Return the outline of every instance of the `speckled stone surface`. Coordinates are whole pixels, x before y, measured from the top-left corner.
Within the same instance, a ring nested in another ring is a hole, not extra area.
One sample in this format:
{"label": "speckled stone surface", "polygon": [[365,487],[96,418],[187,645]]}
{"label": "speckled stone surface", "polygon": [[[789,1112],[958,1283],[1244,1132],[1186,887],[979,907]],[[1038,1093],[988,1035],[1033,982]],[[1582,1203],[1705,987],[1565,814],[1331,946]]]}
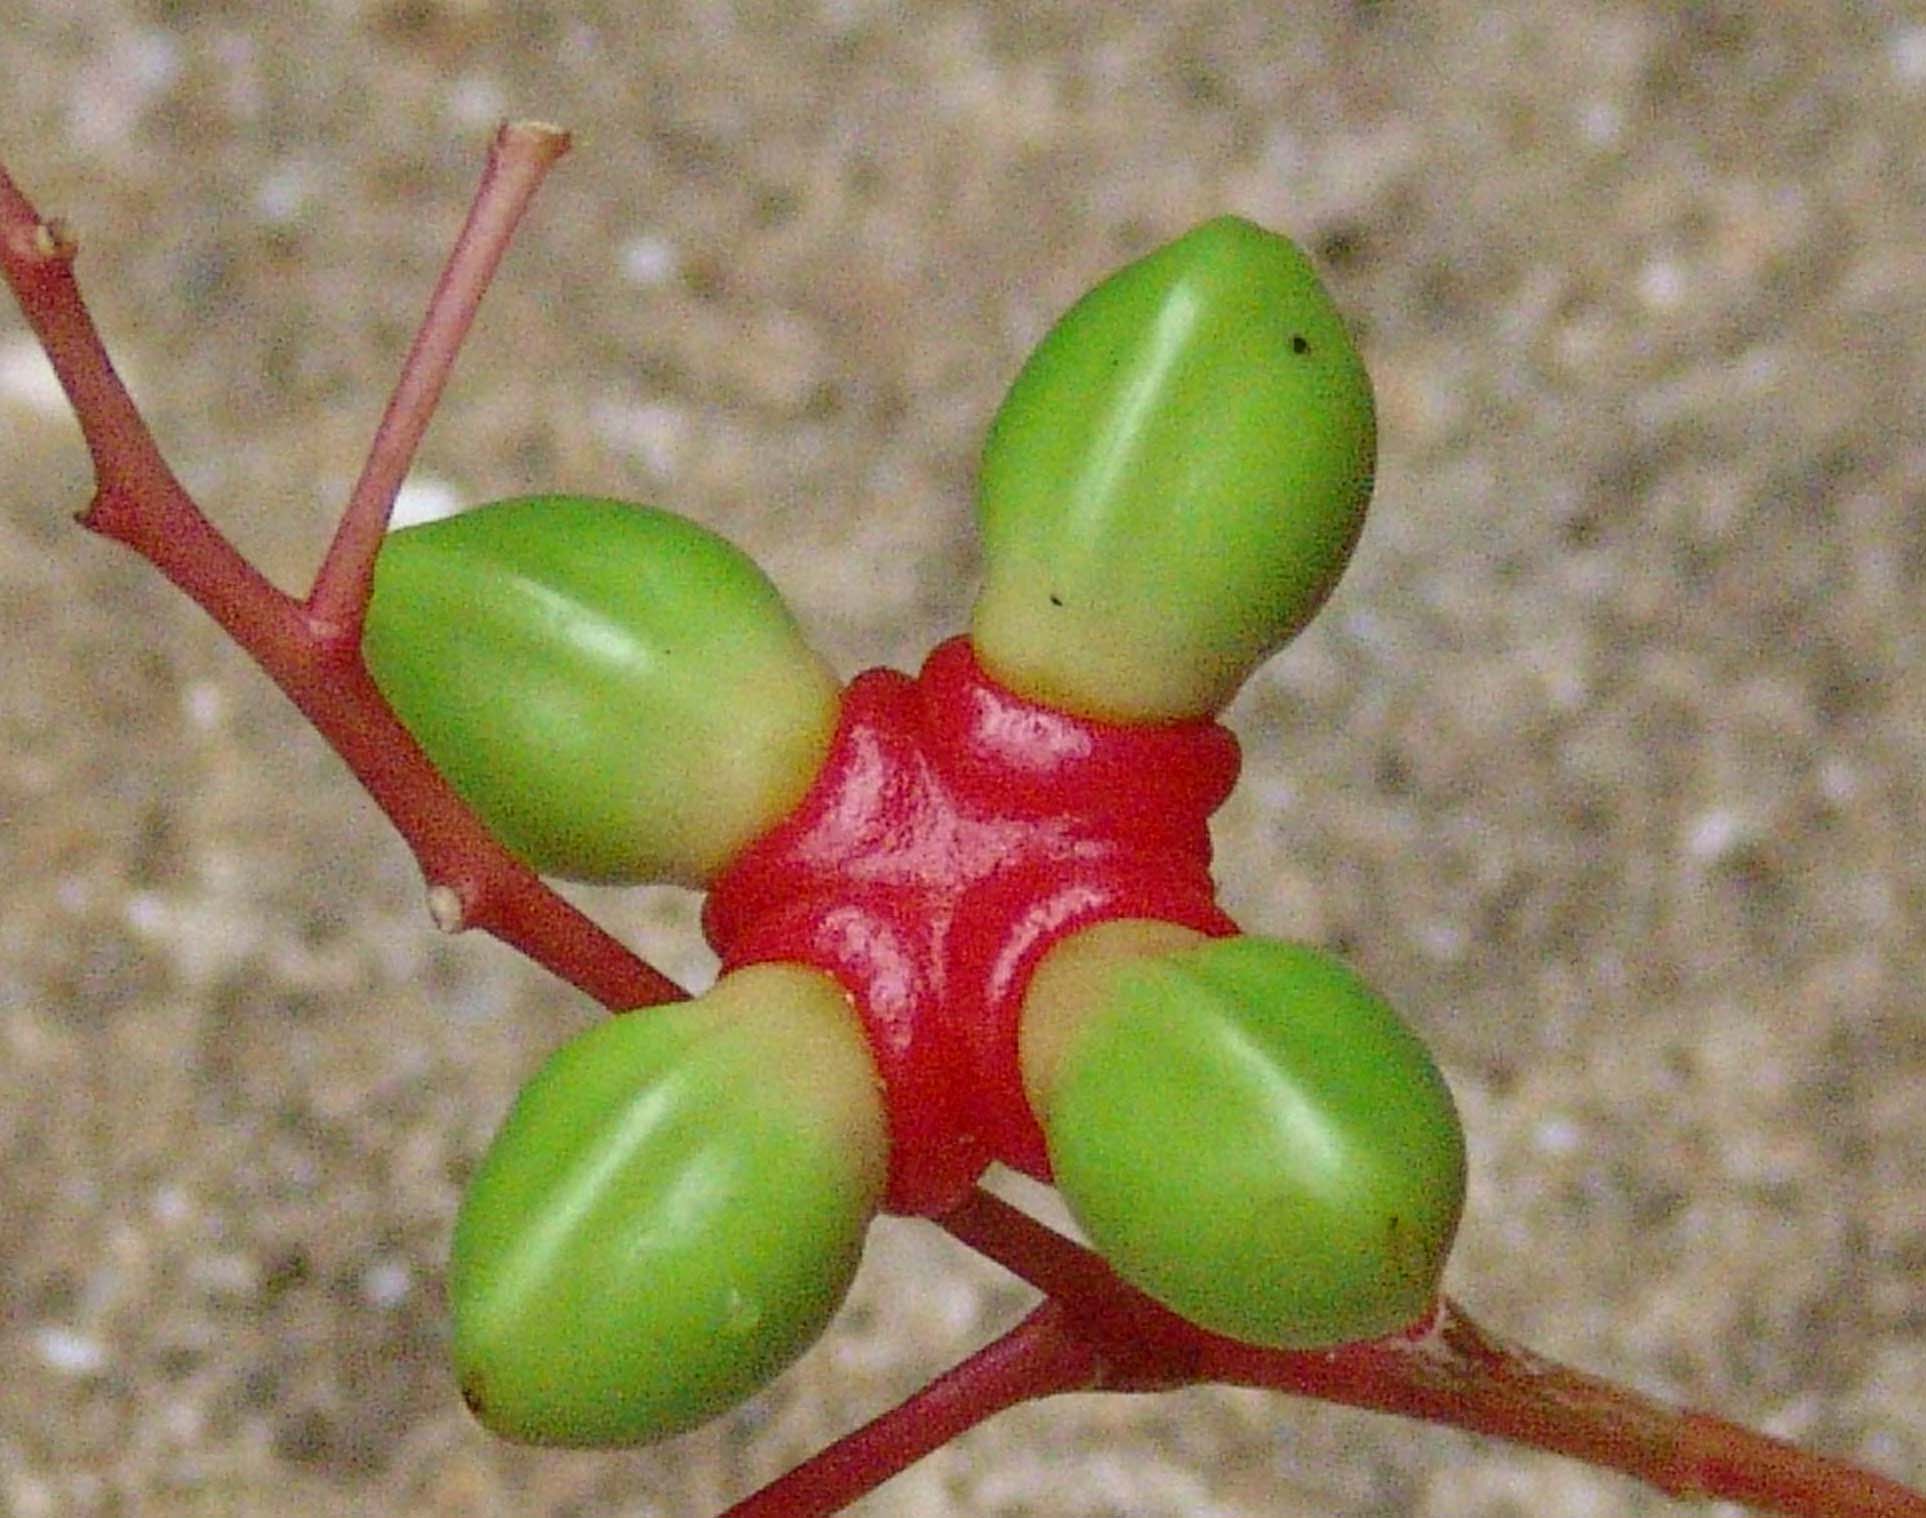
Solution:
{"label": "speckled stone surface", "polygon": [[[183,475],[246,550],[290,587],[313,565],[499,115],[542,115],[579,133],[506,268],[419,463],[417,503],[571,486],[674,506],[758,554],[841,669],[910,661],[963,620],[976,567],[968,506],[979,435],[1026,348],[1073,295],[1121,260],[1227,208],[1293,232],[1325,265],[1378,376],[1385,454],[1374,524],[1329,611],[1239,699],[1248,779],[1219,820],[1226,904],[1252,927],[1340,945],[1435,1043],[1467,1116],[1476,1176],[1451,1285],[1481,1318],[1558,1356],[1926,1482],[1926,594],[1926,14],[1886,4],[960,4],[515,5],[435,0],[276,6],[0,2],[0,153],[45,210],[71,219],[102,327]],[[523,1075],[590,1010],[494,945],[434,935],[408,858],[278,697],[174,591],[69,523],[88,486],[77,438],[10,307],[0,310],[0,1423],[0,1512],[16,1518],[110,1515],[707,1515],[1013,1321],[1026,1294],[919,1223],[881,1226],[851,1304],[826,1342],[754,1405],[669,1447],[613,1455],[533,1453],[492,1442],[467,1421],[446,1374],[442,1262],[459,1185]],[[875,1518],[1635,1515],[1667,1504],[1612,1477],[1463,1437],[1247,1393],[1071,1400],[1008,1415],[868,1499]],[[584,893],[607,922],[686,980],[708,973],[686,895]]]}

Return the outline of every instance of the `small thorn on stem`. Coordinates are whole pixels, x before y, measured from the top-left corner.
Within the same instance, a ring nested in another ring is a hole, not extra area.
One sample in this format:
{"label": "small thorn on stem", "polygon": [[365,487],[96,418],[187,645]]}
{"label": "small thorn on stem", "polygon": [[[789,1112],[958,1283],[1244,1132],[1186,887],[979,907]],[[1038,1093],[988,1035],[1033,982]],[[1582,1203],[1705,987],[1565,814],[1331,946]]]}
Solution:
{"label": "small thorn on stem", "polygon": [[51,259],[72,260],[78,252],[78,240],[64,221],[56,218],[39,223],[34,230],[34,251],[40,256]]}
{"label": "small thorn on stem", "polygon": [[468,925],[466,910],[461,894],[452,886],[438,883],[431,886],[427,893],[428,912],[436,928],[444,934],[454,935],[465,931]]}

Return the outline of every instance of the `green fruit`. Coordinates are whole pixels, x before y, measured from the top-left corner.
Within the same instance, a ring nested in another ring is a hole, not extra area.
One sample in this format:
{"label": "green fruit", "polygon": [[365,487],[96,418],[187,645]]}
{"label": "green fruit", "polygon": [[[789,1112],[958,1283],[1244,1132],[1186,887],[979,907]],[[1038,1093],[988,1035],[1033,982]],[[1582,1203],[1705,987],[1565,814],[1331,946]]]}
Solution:
{"label": "green fruit", "polygon": [[1025,997],[1023,1065],[1061,1193],[1095,1244],[1121,1276],[1199,1326],[1254,1344],[1307,1350],[1381,1336],[1413,1323],[1431,1307],[1462,1208],[1465,1176],[1464,1140],[1449,1091],[1423,1045],[1347,966],[1309,947],[1249,937],[1205,940],[1163,924],[1125,921],[1087,930],[1057,945],[1041,964]]}
{"label": "green fruit", "polygon": [[857,1017],[833,979],[802,967],[769,965],[732,973],[696,1002],[632,1013],[600,1025],[560,1049],[525,1088],[473,1180],[457,1222],[451,1278],[457,1375],[469,1407],[496,1434],[526,1442],[574,1446],[628,1445],[665,1437],[697,1425],[762,1387],[818,1336],[845,1294],[885,1183],[887,1137],[877,1079]]}
{"label": "green fruit", "polygon": [[1369,379],[1341,319],[1305,257],[1287,240],[1234,217],[1220,217],[1115,274],[1076,303],[1029,358],[993,424],[982,462],[979,509],[987,572],[971,626],[975,649],[990,674],[1024,696],[1077,714],[1120,722],[1152,722],[1206,716],[1222,708],[1252,670],[1309,620],[1335,585],[1361,529],[1375,466],[1375,423]]}
{"label": "green fruit", "polygon": [[839,710],[836,681],[807,645],[773,586],[747,556],[712,533],[669,513],[615,501],[549,495],[503,502],[389,535],[379,554],[362,650],[378,686],[439,769],[507,846],[542,872],[598,881],[704,883],[802,798],[827,750]]}

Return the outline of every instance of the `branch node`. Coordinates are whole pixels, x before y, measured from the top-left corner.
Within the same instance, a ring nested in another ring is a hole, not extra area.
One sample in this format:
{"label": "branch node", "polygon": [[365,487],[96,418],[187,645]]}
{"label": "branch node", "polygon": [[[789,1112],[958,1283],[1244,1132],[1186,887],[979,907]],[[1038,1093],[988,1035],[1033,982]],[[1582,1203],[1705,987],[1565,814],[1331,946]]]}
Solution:
{"label": "branch node", "polygon": [[318,663],[336,665],[351,664],[360,660],[360,627],[326,613],[317,614],[310,607],[302,606],[303,622],[308,639],[310,656]]}
{"label": "branch node", "polygon": [[113,539],[116,535],[108,524],[108,519],[115,507],[113,487],[98,483],[85,508],[74,514],[74,521],[83,529]]}

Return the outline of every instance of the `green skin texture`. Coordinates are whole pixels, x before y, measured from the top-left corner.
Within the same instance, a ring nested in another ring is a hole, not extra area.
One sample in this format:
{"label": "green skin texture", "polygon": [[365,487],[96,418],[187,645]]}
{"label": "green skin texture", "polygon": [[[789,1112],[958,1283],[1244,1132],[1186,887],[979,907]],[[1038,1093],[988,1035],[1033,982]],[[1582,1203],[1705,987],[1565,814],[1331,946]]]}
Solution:
{"label": "green skin texture", "polygon": [[1057,1185],[1076,1218],[1120,1275],[1194,1323],[1233,1338],[1274,1348],[1315,1349],[1389,1334],[1420,1320],[1431,1307],[1463,1205],[1466,1150],[1451,1094],[1424,1046],[1349,968],[1312,947],[1250,937],[1209,940],[1171,950],[1160,941],[1165,925],[1141,923],[1155,952],[1131,953],[1130,925],[1080,934],[1052,951],[1033,981],[1025,1008],[1025,1069],[1048,1140]]}
{"label": "green skin texture", "polygon": [[1203,717],[1222,709],[1251,671],[1308,621],[1335,585],[1361,529],[1375,465],[1375,423],[1370,381],[1341,319],[1308,261],[1289,241],[1235,217],[1221,217],[1121,270],[1078,301],[1031,355],[993,423],[982,462],[978,503],[987,574],[970,630],[979,659],[998,680],[1031,699],[1081,715],[1126,723]]}
{"label": "green skin texture", "polygon": [[885,1184],[887,1139],[880,1092],[858,1019],[833,979],[799,967],[763,965],[727,977],[697,1001],[620,1016],[565,1044],[524,1089],[468,1190],[457,1224],[451,1278],[457,1375],[472,1410],[496,1434],[525,1442],[583,1447],[640,1444],[695,1427],[762,1387],[818,1336],[844,1297]]}
{"label": "green skin texture", "polygon": [[601,882],[702,884],[799,801],[826,753],[837,717],[838,683],[805,642],[774,587],[748,557],[719,537],[673,514],[616,501],[549,495],[502,502],[390,534],[378,555],[363,650],[375,682],[442,773],[512,851],[543,873]]}

